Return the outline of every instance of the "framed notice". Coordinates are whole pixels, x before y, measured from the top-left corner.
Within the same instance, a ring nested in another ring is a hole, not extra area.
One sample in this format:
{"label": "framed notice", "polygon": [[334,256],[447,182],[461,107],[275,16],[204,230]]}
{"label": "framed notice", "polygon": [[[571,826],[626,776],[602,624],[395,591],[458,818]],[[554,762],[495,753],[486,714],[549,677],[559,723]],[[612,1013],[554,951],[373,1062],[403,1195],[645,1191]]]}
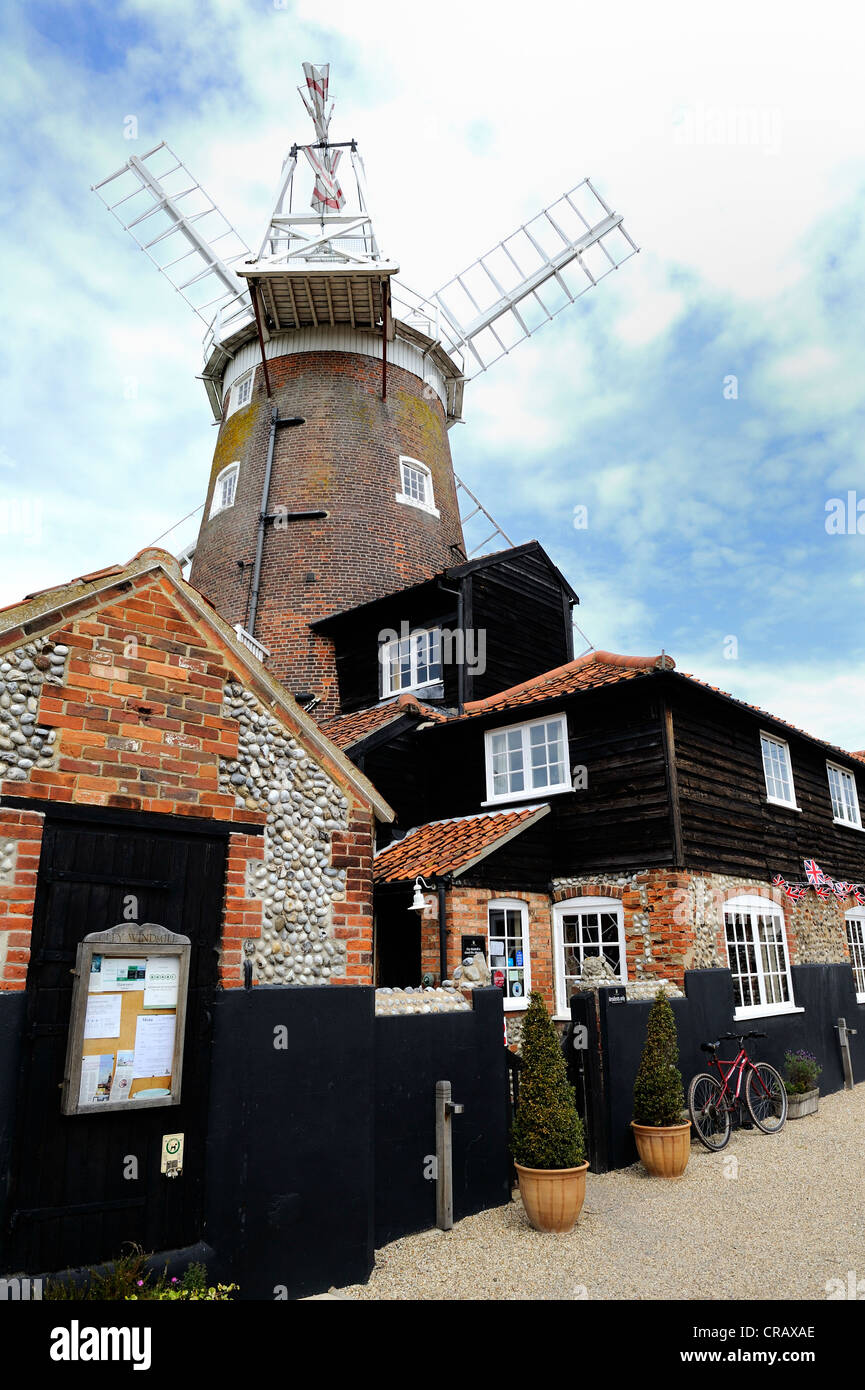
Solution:
{"label": "framed notice", "polygon": [[180,1103],[184,1033],[191,946],[190,940],[154,923],[124,923],[103,932],[89,935],[78,945],[67,1051],[62,1090],[62,1110],[65,1115],[89,1114],[172,1105]]}

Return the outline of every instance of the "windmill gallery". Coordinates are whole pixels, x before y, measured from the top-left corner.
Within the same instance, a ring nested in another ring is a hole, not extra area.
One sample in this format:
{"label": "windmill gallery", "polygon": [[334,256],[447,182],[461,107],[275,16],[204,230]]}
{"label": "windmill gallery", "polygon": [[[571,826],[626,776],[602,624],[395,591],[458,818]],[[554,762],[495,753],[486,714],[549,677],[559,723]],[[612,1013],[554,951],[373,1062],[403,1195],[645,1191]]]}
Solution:
{"label": "windmill gallery", "polygon": [[[627,1109],[647,1003],[662,982],[674,1000],[684,1053],[705,1029],[760,1018],[770,1056],[809,1044],[824,1058],[824,1090],[865,1065],[865,1027],[853,1033],[843,1059],[835,1022],[854,1024],[865,1001],[865,854],[857,780],[865,755],[831,746],[678,670],[672,657],[574,650],[574,589],[537,540],[514,544],[453,469],[448,428],[463,417],[465,385],[637,251],[620,217],[586,179],[428,297],[407,289],[377,242],[358,142],[332,140],[328,66],[306,65],[302,95],[316,138],[290,148],[261,244],[253,252],[166,144],[135,157],[95,187],[105,205],[205,324],[203,382],[218,431],[198,540],[178,558],[159,548],[28,596],[0,613],[0,1273],[34,1277],[113,1258],[128,1240],[180,1262],[194,1251],[247,1298],[292,1297],[368,1277],[376,1245],[436,1223],[435,1083],[448,1076],[463,1112],[453,1122],[455,1216],[509,1201],[506,1040],[516,1049],[529,993],[540,990],[563,1030],[576,1023],[594,1040],[577,1085],[595,1169],[634,1161]],[[815,891],[788,892],[804,866]]]}

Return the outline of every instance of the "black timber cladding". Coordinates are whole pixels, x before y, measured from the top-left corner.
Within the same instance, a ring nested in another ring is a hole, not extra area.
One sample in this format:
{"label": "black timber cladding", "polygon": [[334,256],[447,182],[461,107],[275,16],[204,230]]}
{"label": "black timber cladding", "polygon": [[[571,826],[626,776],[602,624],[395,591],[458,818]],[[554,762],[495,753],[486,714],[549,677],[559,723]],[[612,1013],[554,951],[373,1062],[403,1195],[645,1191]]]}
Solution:
{"label": "black timber cladding", "polygon": [[[835,878],[865,880],[865,836],[862,831],[834,823],[826,761],[846,767],[856,779],[862,808],[865,785],[865,765],[849,755],[822,744],[728,698],[672,674],[665,679],[673,722],[685,868],[767,878],[776,873],[800,882],[804,878],[803,859],[814,858]],[[760,738],[761,729],[788,743],[798,811],[767,802]]]}
{"label": "black timber cladding", "polygon": [[[405,622],[410,630],[431,625],[457,631],[461,606],[469,662],[464,663],[462,699],[470,701],[534,677],[572,658],[571,604],[579,601],[573,590],[536,541],[454,567],[426,582],[311,624],[334,642],[342,712],[347,713],[375,704],[380,699],[379,642],[384,631],[399,633]],[[428,695],[454,707],[461,698],[457,665],[445,665],[443,686]]]}

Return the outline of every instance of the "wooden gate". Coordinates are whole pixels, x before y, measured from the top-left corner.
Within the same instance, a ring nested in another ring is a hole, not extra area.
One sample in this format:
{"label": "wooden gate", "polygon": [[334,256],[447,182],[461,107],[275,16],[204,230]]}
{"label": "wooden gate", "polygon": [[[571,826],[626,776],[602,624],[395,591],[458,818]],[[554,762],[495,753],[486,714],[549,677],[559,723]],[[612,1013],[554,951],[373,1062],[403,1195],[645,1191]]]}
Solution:
{"label": "wooden gate", "polygon": [[[146,816],[113,823],[50,818],[43,836],[27,989],[28,1002],[16,1120],[6,1268],[36,1274],[114,1258],[126,1242],[137,1242],[149,1252],[181,1247],[198,1241],[202,1233],[203,1187],[210,1053],[210,998],[217,981],[217,956],[224,886],[226,838],[217,832],[151,830]],[[83,935],[120,923],[125,916],[159,923],[192,940],[181,1105],[171,1108],[63,1117],[60,1102],[76,948]],[[160,1176],[162,1135],[176,1131],[186,1135],[183,1176],[170,1180]]]}

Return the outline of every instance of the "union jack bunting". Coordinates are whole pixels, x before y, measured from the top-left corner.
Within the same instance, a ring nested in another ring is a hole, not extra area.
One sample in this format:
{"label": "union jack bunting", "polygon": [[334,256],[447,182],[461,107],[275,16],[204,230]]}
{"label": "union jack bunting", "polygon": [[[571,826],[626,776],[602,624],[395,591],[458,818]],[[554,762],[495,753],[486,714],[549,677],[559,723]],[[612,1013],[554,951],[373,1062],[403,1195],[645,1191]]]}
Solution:
{"label": "union jack bunting", "polygon": [[804,866],[809,883],[815,886],[824,884],[830,881],[818,865],[814,859],[805,859]]}
{"label": "union jack bunting", "polygon": [[860,906],[865,906],[865,892],[861,892],[856,889],[853,894],[856,904]]}
{"label": "union jack bunting", "polygon": [[834,893],[840,898],[850,895],[854,890],[854,884],[842,881],[835,881],[834,886]]}
{"label": "union jack bunting", "polygon": [[807,889],[806,885],[794,884],[785,884],[785,890],[788,896],[793,902],[798,901],[805,896]]}

